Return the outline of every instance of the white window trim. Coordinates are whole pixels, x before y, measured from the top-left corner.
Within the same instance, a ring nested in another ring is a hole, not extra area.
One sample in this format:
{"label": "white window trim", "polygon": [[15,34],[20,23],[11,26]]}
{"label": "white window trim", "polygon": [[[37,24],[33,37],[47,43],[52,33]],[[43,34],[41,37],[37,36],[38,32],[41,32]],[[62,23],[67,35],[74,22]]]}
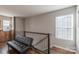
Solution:
{"label": "white window trim", "polygon": [[[73,28],[72,32],[72,36],[71,34],[72,38],[69,40],[73,40],[74,38],[73,37],[74,31],[74,27],[73,22],[74,24],[73,20],[74,22],[74,18],[73,14],[67,14],[69,15],[64,15],[55,17],[55,21],[57,17],[62,17],[69,16],[73,17],[71,18],[72,20],[72,27],[73,25],[72,30]],[[56,35],[56,28],[57,30],[56,24],[56,20],[55,22],[55,38],[57,39],[68,40],[70,39],[68,39],[58,38]]]}

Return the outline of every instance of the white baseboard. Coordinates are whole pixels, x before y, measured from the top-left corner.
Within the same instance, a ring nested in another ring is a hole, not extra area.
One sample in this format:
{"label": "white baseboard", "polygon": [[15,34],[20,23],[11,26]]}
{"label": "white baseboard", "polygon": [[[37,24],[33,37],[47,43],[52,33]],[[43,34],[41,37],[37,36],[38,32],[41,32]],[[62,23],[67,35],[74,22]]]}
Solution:
{"label": "white baseboard", "polygon": [[62,47],[57,45],[53,45],[53,47],[57,47],[68,51],[75,52],[77,51],[70,49]]}

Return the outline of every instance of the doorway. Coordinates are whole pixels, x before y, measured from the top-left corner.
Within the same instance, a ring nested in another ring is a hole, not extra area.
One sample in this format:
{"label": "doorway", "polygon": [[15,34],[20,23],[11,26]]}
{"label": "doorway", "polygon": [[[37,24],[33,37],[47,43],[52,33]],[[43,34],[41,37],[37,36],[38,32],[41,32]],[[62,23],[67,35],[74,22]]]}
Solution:
{"label": "doorway", "polygon": [[13,39],[14,37],[14,21],[13,17],[1,16],[0,17],[0,52],[1,54],[6,53],[7,53],[8,49],[7,42]]}

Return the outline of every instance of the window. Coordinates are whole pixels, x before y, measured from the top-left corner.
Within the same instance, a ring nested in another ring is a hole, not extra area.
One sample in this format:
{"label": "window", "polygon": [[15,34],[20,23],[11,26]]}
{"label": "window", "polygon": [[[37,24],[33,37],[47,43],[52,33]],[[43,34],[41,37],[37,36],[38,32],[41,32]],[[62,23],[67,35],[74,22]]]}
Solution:
{"label": "window", "polygon": [[3,31],[10,31],[11,27],[10,29],[10,21],[8,20],[3,20]]}
{"label": "window", "polygon": [[69,15],[60,16],[56,17],[56,38],[59,39],[69,40],[73,40],[73,14]]}

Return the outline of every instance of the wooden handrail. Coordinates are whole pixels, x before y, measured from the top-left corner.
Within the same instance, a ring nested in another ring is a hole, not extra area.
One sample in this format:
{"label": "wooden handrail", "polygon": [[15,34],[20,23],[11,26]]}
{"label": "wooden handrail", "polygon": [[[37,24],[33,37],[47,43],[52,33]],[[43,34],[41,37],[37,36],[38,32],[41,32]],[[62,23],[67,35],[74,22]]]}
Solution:
{"label": "wooden handrail", "polygon": [[16,17],[14,15],[14,40],[16,37]]}
{"label": "wooden handrail", "polygon": [[43,33],[35,32],[27,31],[23,31],[26,33],[30,33],[37,34],[48,35],[50,33]]}
{"label": "wooden handrail", "polygon": [[[50,34],[48,33],[44,33],[34,32],[28,31],[24,31],[24,37],[26,33],[31,33],[36,34],[47,35],[48,39],[48,54],[50,54]],[[41,40],[40,39],[41,43],[46,37],[44,38]],[[38,41],[38,43],[39,43],[39,42]]]}
{"label": "wooden handrail", "polygon": [[48,54],[50,54],[50,34],[48,34]]}

